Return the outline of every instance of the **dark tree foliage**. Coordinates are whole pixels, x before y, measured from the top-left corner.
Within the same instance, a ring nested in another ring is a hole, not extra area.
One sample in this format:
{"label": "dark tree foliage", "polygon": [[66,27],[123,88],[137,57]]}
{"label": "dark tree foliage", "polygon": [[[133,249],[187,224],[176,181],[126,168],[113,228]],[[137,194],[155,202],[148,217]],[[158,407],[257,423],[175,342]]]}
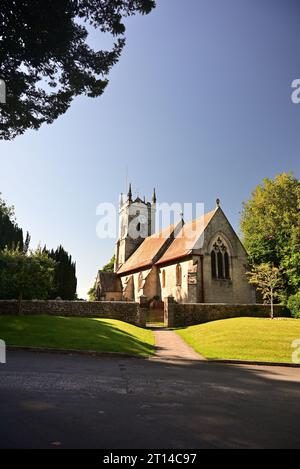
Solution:
{"label": "dark tree foliage", "polygon": [[23,299],[29,300],[38,299],[47,299],[52,287],[55,262],[39,249],[29,252],[6,249],[0,252],[0,299],[18,299],[18,311],[20,315],[22,311],[22,303]]}
{"label": "dark tree foliage", "polygon": [[[14,211],[13,207],[8,207],[4,201],[0,198],[0,250],[3,250],[4,248],[13,249],[17,249],[23,250],[24,246],[23,232],[21,228],[19,228],[15,220],[14,215]],[[27,238],[29,235],[27,232]]]}
{"label": "dark tree foliage", "polygon": [[6,247],[13,249],[19,247],[23,251],[23,233],[22,229],[18,227],[18,225],[7,216],[0,213],[0,250],[2,250]]}
{"label": "dark tree foliage", "polygon": [[109,262],[109,263],[106,264],[101,270],[101,272],[114,272],[115,256],[116,255],[114,255]]}
{"label": "dark tree foliage", "polygon": [[[108,82],[107,77],[111,68],[118,60],[125,43],[124,36],[125,32],[124,19],[137,13],[147,14],[156,6],[153,0],[1,0],[0,11],[0,78],[5,79],[7,90],[7,103],[0,105],[0,139],[11,139],[29,129],[37,129],[44,123],[51,123],[68,109],[74,97],[81,95],[97,97],[102,94]],[[114,45],[110,51],[95,51],[87,44],[88,32],[86,25],[105,33],[109,33],[115,37]]]}
{"label": "dark tree foliage", "polygon": [[62,246],[59,246],[56,251],[52,250],[48,252],[45,247],[44,252],[48,254],[48,256],[56,262],[54,274],[54,287],[51,293],[51,299],[61,298],[63,300],[74,300],[76,297],[77,284],[76,271],[76,263],[72,262],[72,257],[66,252]]}

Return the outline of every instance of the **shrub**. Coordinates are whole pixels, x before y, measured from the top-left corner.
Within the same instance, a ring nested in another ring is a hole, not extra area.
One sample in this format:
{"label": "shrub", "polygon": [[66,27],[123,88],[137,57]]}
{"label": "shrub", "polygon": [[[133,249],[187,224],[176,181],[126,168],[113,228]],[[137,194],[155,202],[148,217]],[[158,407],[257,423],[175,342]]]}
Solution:
{"label": "shrub", "polygon": [[288,301],[288,308],[290,309],[292,317],[300,319],[300,290],[298,293],[290,297]]}

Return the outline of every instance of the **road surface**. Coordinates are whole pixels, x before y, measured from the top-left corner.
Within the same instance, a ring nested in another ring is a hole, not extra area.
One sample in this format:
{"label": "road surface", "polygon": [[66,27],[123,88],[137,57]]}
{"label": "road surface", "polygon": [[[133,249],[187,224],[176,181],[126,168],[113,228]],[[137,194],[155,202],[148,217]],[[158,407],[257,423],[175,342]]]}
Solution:
{"label": "road surface", "polygon": [[20,351],[7,353],[7,364],[0,366],[0,448],[55,448],[146,449],[243,448],[300,448],[300,370],[291,368],[242,366],[209,363],[198,361],[176,361],[106,358],[72,355],[40,354]]}

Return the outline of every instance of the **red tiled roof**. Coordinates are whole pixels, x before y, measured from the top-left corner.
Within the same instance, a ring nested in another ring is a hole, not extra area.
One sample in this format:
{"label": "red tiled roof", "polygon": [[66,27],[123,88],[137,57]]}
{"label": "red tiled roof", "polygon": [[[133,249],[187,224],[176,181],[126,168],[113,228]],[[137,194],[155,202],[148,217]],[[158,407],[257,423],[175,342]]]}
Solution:
{"label": "red tiled roof", "polygon": [[122,274],[133,271],[152,266],[155,261],[155,258],[164,245],[170,238],[176,229],[176,225],[170,225],[169,227],[145,239],[139,247],[125,263],[120,268],[117,273]]}
{"label": "red tiled roof", "polygon": [[184,225],[182,229],[172,243],[165,253],[158,261],[155,265],[159,265],[183,258],[191,254],[193,249],[201,248],[201,246],[197,247],[197,243],[213,216],[217,212],[214,210],[206,214],[202,217],[189,223]]}

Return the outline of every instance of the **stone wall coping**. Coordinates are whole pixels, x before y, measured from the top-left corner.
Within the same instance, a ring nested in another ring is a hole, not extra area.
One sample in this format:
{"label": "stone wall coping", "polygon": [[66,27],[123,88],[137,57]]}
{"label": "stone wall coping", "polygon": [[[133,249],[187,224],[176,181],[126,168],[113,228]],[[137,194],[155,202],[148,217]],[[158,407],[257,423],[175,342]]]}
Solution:
{"label": "stone wall coping", "polygon": [[[243,307],[247,306],[252,307],[258,306],[256,307],[271,307],[271,305],[270,304],[252,303],[237,303],[231,304],[233,303],[178,303],[174,302],[176,303],[172,303],[172,306],[177,306],[177,305],[181,307],[192,306],[198,306],[196,307],[205,306],[218,306],[235,307],[239,307],[243,306]],[[285,307],[284,305],[276,304],[275,303],[274,308],[279,307]]]}
{"label": "stone wall coping", "polygon": [[[23,300],[20,315],[43,315],[69,317],[92,317],[112,319],[118,320],[144,327],[146,324],[146,312],[144,308],[136,302],[114,301],[97,302],[53,300]],[[0,300],[0,315],[18,315],[18,300]]]}
{"label": "stone wall coping", "polygon": [[[69,300],[22,300],[22,303],[35,303],[33,304],[40,303],[56,303],[61,304],[65,303],[72,304],[115,304],[117,305],[120,304],[137,305],[138,303],[131,301],[89,301]],[[0,300],[0,303],[15,303],[19,301],[16,299],[10,299],[8,300]]]}
{"label": "stone wall coping", "polygon": [[[241,317],[268,317],[271,309],[270,304],[261,304],[253,303],[247,304],[211,303],[175,303],[167,301],[165,303],[165,323],[170,327],[184,327],[219,320]],[[274,316],[283,316],[287,313],[285,305],[274,305]]]}

